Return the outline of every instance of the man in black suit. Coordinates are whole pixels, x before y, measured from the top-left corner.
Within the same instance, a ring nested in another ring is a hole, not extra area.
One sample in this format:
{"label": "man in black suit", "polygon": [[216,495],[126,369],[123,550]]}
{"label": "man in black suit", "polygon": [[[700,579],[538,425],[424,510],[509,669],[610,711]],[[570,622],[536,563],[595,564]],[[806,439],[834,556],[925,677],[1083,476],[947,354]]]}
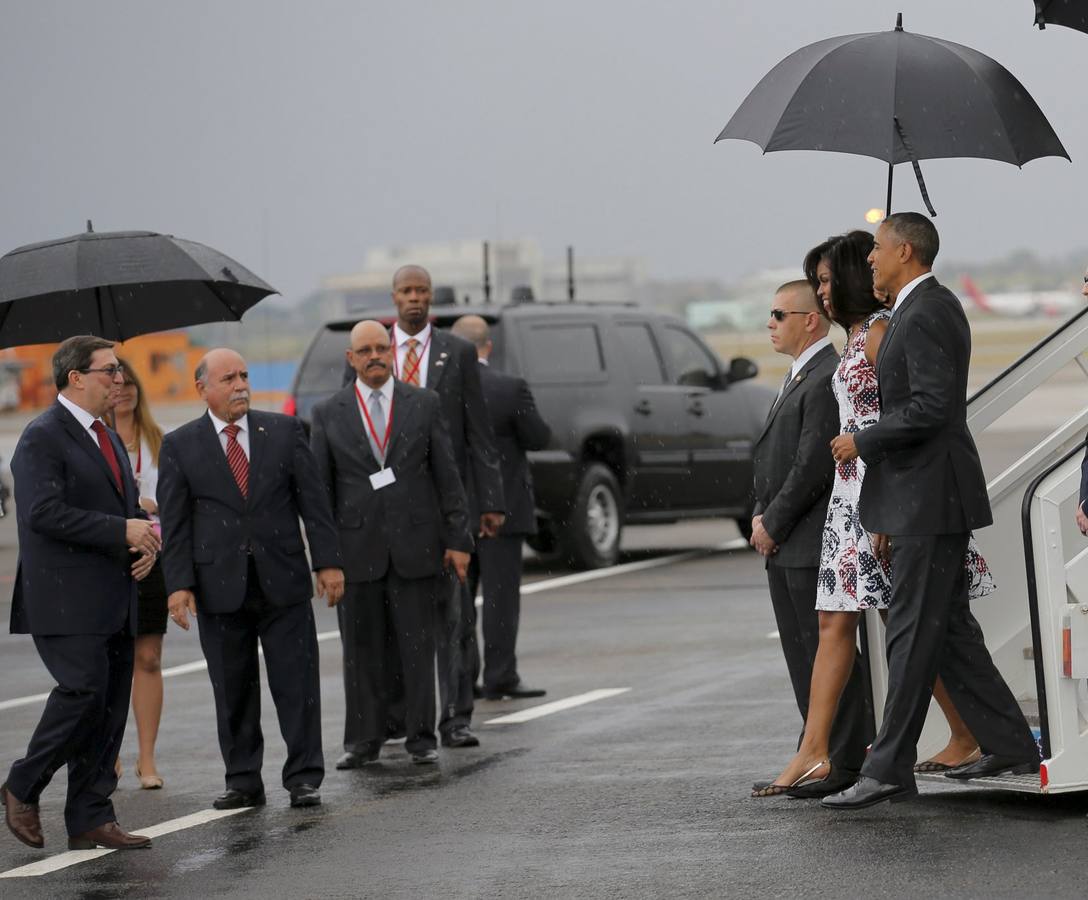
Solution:
{"label": "man in black suit", "polygon": [[11,633],[31,633],[40,657],[56,683],[23,758],[14,763],[0,793],[9,830],[23,843],[38,848],[44,846],[37,799],[60,766],[69,766],[65,817],[70,849],[150,847],[150,838],[126,833],[118,825],[110,797],[118,784],[114,768],[125,729],[132,676],[137,612],[135,583],[152,568],[161,542],[150,521],[139,511],[138,493],[122,441],[100,421],[119,396],[123,375],[111,342],[92,336],[76,336],[63,342],[52,357],[53,379],[59,392],[57,402],[26,426],[11,461],[16,498],[19,557],[11,613]]}
{"label": "man in black suit", "polygon": [[[807,718],[812,670],[819,643],[818,616],[815,607],[823,531],[835,468],[828,447],[839,428],[839,414],[830,381],[840,359],[827,336],[830,324],[807,280],[785,283],[775,295],[768,326],[773,349],[794,359],[753,451],[755,508],[750,543],[765,557],[770,593],[780,638],[801,719]],[[855,660],[838,708],[831,735],[832,775],[802,794],[810,797],[840,789],[855,780],[873,731],[859,661]]]}
{"label": "man in black suit", "polygon": [[313,409],[311,441],[317,465],[332,500],[346,569],[347,589],[337,610],[343,647],[346,705],[345,750],[336,767],[353,769],[377,761],[387,728],[386,636],[392,632],[404,669],[406,748],[416,764],[436,762],[434,677],[435,673],[434,617],[437,581],[444,568],[452,570],[462,584],[466,577],[473,540],[467,526],[467,504],[436,394],[396,381],[392,376],[393,352],[388,332],[379,322],[363,321],[352,329],[347,359],[357,374],[356,380]]}
{"label": "man in black suit", "polygon": [[217,810],[261,805],[266,801],[262,780],[263,740],[260,724],[260,680],[257,645],[263,648],[270,687],[288,753],[281,777],[293,807],[318,805],[323,774],[317,637],[312,609],[313,582],[298,521],[302,518],[317,579],[317,593],[334,606],[343,594],[343,574],[331,510],[301,423],[293,417],[250,410],[248,373],[242,356],[226,348],[209,351],[195,369],[196,387],[209,408],[206,414],[165,436],[161,451],[158,496],[164,532],[164,570],[172,619],[187,630],[189,614],[196,614],[215,699],[219,740],[226,771],[226,791],[212,803]]}
{"label": "man in black suit", "polygon": [[[516,644],[520,612],[520,592],[522,569],[522,547],[525,537],[536,533],[535,500],[526,451],[544,449],[552,433],[538,412],[531,392],[525,379],[495,371],[489,364],[492,344],[488,325],[482,317],[471,315],[459,318],[450,331],[474,345],[481,365],[480,377],[500,460],[506,509],[505,521],[497,535],[479,539],[470,573],[470,596],[475,596],[477,583],[482,581],[484,656],[482,695],[488,700],[545,696],[546,691],[523,684],[517,669]],[[477,656],[475,671],[480,668]]]}
{"label": "man in black suit", "polygon": [[[431,327],[429,315],[432,292],[430,275],[420,266],[403,266],[394,274],[392,294],[398,317],[391,334],[394,347],[394,375],[406,384],[428,388],[438,393],[460,475],[468,494],[470,528],[480,537],[493,537],[502,525],[505,515],[501,473],[493,433],[482,391],[475,349],[466,341]],[[441,626],[436,633],[441,701],[440,726],[442,745],[455,748],[477,746],[479,741],[469,728],[473,709],[474,662],[477,656],[474,599],[465,588],[452,584],[438,591]],[[399,719],[399,687],[394,664],[391,688],[394,720]]]}
{"label": "man in black suit", "polygon": [[939,672],[956,708],[983,750],[980,760],[947,772],[948,777],[965,778],[1038,771],[1039,763],[1035,742],[1017,702],[992,661],[981,630],[969,609],[965,562],[970,531],[992,523],[985,478],[966,420],[966,392],[971,344],[969,325],[959,300],[932,275],[931,268],[939,247],[938,233],[929,219],[915,212],[890,215],[879,228],[870,258],[875,288],[897,297],[876,364],[882,414],[879,422],[855,435],[839,435],[831,445],[836,459],[843,461],[860,456],[867,464],[860,500],[860,519],[879,547],[891,545],[892,595],[887,622],[888,692],[882,725],[855,786],[822,802],[832,809],[859,809],[887,800],[906,800],[918,793],[912,770],[935,679]]}

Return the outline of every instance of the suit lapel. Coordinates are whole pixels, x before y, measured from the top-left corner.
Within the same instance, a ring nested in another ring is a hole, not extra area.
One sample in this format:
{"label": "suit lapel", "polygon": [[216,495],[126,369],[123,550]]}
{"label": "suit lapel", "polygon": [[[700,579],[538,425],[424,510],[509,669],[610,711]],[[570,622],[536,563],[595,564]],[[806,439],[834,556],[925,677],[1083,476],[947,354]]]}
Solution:
{"label": "suit lapel", "polygon": [[261,468],[267,448],[266,444],[268,436],[266,431],[260,424],[260,418],[254,419],[254,413],[250,411],[247,418],[249,429],[249,471],[247,504],[252,500],[261,486]]}
{"label": "suit lapel", "polygon": [[203,455],[211,461],[211,465],[219,472],[221,478],[227,485],[227,491],[223,499],[231,499],[242,509],[245,505],[245,500],[242,496],[237,484],[231,471],[218,435],[209,415],[205,413],[201,418],[198,428],[199,440],[203,447]]}
{"label": "suit lapel", "polygon": [[398,437],[406,431],[406,427],[414,418],[417,405],[411,392],[407,390],[400,382],[395,382],[393,393],[393,410],[389,444],[386,449],[386,461],[388,465],[393,456],[393,451],[399,445]]}
{"label": "suit lapel", "polygon": [[[350,447],[357,448],[362,457],[375,471],[380,468],[380,464],[376,458],[370,445],[356,393],[355,381],[345,387],[337,396],[337,401],[341,409],[341,418],[347,432]],[[396,398],[396,389],[400,382],[394,381],[394,395]],[[396,412],[396,402],[394,402],[394,416]]]}
{"label": "suit lapel", "polygon": [[889,322],[888,329],[879,349],[876,364],[879,385],[879,372],[885,356],[885,350],[895,339],[897,330],[910,306],[917,300],[919,296],[939,285],[935,276],[925,280],[914,288],[904,300],[900,307],[893,314]]}
{"label": "suit lapel", "polygon": [[[107,479],[110,485],[119,496],[123,496],[111,470],[95,437],[84,429],[71,412],[58,401],[56,405],[60,422],[75,441],[87,454]],[[115,455],[117,445],[114,441]]]}
{"label": "suit lapel", "polygon": [[431,389],[436,389],[448,366],[450,358],[449,348],[447,336],[440,332],[432,323],[431,342],[428,354],[428,367],[426,388]]}
{"label": "suit lapel", "polygon": [[788,384],[769,412],[767,419],[757,441],[762,440],[776,417],[778,413],[794,390],[807,379],[811,372],[823,359],[826,353],[833,352],[833,347],[827,346],[814,355]]}

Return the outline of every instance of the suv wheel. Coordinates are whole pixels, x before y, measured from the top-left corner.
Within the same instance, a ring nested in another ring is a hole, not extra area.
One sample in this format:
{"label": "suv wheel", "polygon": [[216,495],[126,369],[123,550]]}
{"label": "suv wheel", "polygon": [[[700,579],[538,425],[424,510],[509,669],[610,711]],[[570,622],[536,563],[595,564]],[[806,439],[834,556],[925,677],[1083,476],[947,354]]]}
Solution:
{"label": "suv wheel", "polygon": [[613,565],[617,561],[622,530],[622,502],[619,484],[613,472],[603,464],[593,463],[584,470],[569,517],[565,521],[560,535],[564,558],[575,568],[593,569]]}

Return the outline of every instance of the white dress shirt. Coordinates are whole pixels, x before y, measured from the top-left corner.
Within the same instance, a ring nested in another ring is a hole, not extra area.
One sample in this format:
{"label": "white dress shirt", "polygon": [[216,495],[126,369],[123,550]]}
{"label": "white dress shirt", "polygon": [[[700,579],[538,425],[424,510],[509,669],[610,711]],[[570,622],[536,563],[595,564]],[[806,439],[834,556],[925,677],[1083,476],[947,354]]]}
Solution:
{"label": "white dress shirt", "polygon": [[69,410],[95,443],[96,446],[100,446],[97,436],[92,429],[93,423],[100,420],[62,394],[58,394],[58,400],[65,408]]}
{"label": "white dress shirt", "polygon": [[910,293],[927,278],[934,277],[932,272],[926,272],[912,280],[900,291],[892,308],[893,315],[897,312],[901,305]]}
{"label": "white dress shirt", "polygon": [[832,345],[830,338],[824,337],[810,346],[797,357],[792,364],[790,370],[791,378],[796,376],[811,359],[824,348]]}
{"label": "white dress shirt", "polygon": [[[240,429],[236,437],[237,442],[241,447],[247,459],[250,459],[250,446],[248,424],[248,415],[244,415],[233,423]],[[224,433],[224,429],[230,424],[220,419],[209,409],[208,413],[219,439],[220,444],[225,454],[227,449],[228,436]]]}
{"label": "white dress shirt", "polygon": [[[366,411],[368,415],[371,411],[371,398],[374,390],[378,390],[380,394],[380,402],[383,415],[388,425],[392,409],[394,380],[391,376],[381,387],[376,389],[369,386],[357,377],[355,384],[358,394],[366,404]],[[364,423],[364,430],[368,427],[361,407],[360,415]],[[379,441],[384,440],[385,434],[376,435]]]}
{"label": "white dress shirt", "polygon": [[431,338],[432,328],[429,323],[416,335],[409,335],[400,329],[398,324],[393,325],[393,338],[395,347],[396,373],[398,380],[405,381],[405,361],[408,351],[408,341],[413,340],[420,342],[416,350],[419,355],[418,382],[419,386],[426,387],[429,364],[429,342]]}

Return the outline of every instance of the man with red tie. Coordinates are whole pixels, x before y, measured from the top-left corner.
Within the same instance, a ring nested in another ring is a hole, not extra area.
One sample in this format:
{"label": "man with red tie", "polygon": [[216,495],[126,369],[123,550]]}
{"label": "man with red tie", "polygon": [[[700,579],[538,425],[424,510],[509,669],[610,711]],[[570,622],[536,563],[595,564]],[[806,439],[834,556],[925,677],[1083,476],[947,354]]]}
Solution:
{"label": "man with red tie", "polygon": [[10,462],[15,482],[19,552],[11,615],[11,633],[30,633],[44,665],[56,682],[23,759],[16,761],[0,791],[8,827],[20,841],[37,849],[45,845],[38,812],[38,798],[58,768],[68,765],[68,789],[65,814],[70,849],[150,847],[150,838],[126,833],[118,825],[110,797],[118,783],[114,767],[125,729],[133,665],[137,607],[135,582],[151,571],[161,541],[138,504],[138,493],[122,442],[100,419],[118,399],[123,374],[111,342],[88,335],[69,338],[60,345],[51,360],[58,401],[27,426]]}
{"label": "man with red tie", "polygon": [[264,652],[269,684],[288,754],[281,776],[293,807],[317,806],[323,772],[317,639],[312,607],[313,583],[298,520],[303,521],[317,578],[317,594],[335,606],[343,594],[344,580],[331,508],[301,423],[293,417],[251,410],[248,376],[244,359],[232,349],[215,349],[204,357],[195,371],[196,386],[209,412],[166,436],[161,450],[158,492],[164,535],[163,565],[172,619],[187,630],[191,613],[199,616],[199,634],[213,687],[220,745],[226,769],[226,791],[212,803],[219,810],[261,805],[266,801],[262,779],[263,741],[260,725],[259,641]]}

